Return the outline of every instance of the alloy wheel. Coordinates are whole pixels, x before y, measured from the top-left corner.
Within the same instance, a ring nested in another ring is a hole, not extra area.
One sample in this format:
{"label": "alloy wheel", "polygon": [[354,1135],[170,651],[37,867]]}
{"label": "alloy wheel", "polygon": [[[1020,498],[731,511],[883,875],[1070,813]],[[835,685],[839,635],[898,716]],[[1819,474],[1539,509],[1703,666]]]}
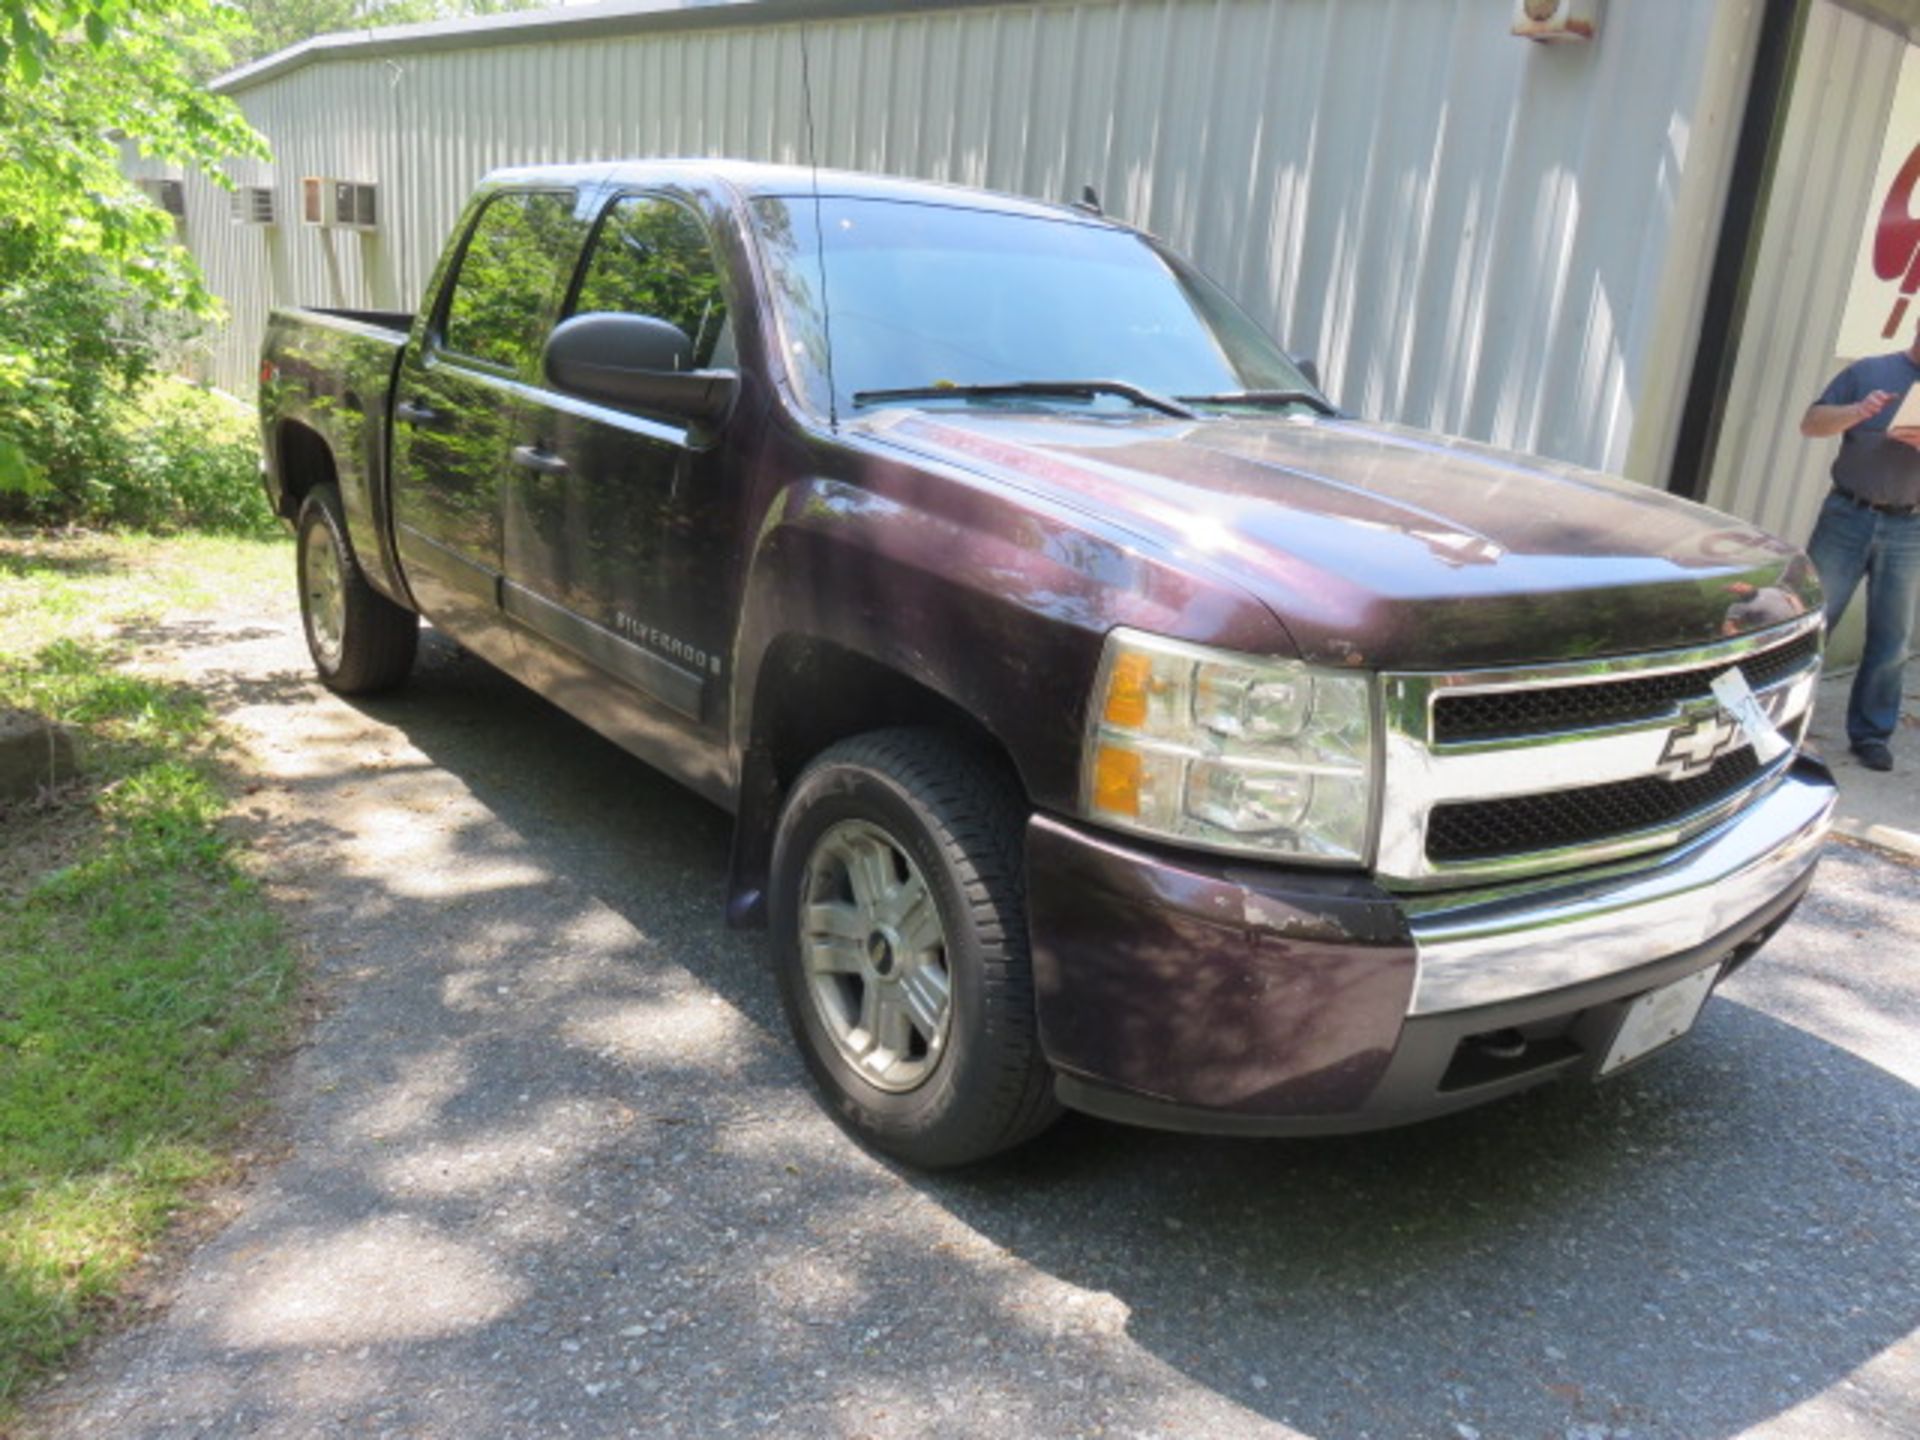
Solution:
{"label": "alloy wheel", "polygon": [[952,1005],[946,934],[934,893],[912,858],[885,830],[866,820],[845,820],[830,827],[817,840],[807,860],[799,925],[806,989],[828,1035],[843,1059],[876,1088],[897,1094],[923,1084],[939,1063],[951,1029]]}
{"label": "alloy wheel", "polygon": [[337,667],[342,657],[346,619],[346,599],[340,552],[329,527],[324,524],[310,524],[303,539],[302,572],[306,622],[311,643],[317,659],[326,667]]}

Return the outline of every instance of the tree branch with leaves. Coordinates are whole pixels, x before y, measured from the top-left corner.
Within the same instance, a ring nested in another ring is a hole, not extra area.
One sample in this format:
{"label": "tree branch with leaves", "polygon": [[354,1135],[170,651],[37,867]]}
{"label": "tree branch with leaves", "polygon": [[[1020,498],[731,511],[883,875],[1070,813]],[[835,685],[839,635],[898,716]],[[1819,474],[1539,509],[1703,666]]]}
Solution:
{"label": "tree branch with leaves", "polygon": [[[152,316],[173,311],[208,317],[218,310],[194,262],[177,240],[173,223],[123,173],[122,146],[227,184],[221,164],[235,156],[265,156],[266,146],[229,100],[207,92],[194,77],[223,64],[241,23],[229,9],[210,0],[95,0],[79,4],[0,0],[0,488],[24,489],[45,481],[40,442],[75,386],[97,383],[101,376],[76,367],[73,358],[100,345],[102,334],[74,334],[70,327],[85,314],[96,332],[103,315]],[[125,343],[115,349],[108,334],[107,373],[138,373],[152,362],[129,324],[118,328]],[[100,303],[75,304],[77,291]]]}

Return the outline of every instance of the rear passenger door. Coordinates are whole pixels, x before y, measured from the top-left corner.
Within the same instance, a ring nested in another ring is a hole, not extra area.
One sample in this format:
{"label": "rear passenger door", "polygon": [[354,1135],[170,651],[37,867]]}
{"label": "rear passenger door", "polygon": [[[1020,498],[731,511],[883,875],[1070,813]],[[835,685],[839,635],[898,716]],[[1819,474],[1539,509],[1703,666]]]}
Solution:
{"label": "rear passenger door", "polygon": [[503,491],[516,421],[538,367],[539,351],[584,227],[574,216],[574,193],[563,189],[500,189],[487,198],[474,215],[418,344],[409,346],[395,383],[393,493],[396,541],[412,591],[430,620],[497,664],[511,661],[514,646],[498,609],[503,557]]}
{"label": "rear passenger door", "polygon": [[[504,604],[560,677],[615,679],[681,723],[700,728],[714,725],[729,641],[729,607],[721,601],[738,486],[730,467],[741,426],[736,420],[706,429],[669,416],[628,413],[561,392],[550,385],[521,415],[506,509]],[[639,314],[670,321],[690,337],[694,369],[733,369],[735,362],[727,280],[699,214],[678,200],[655,194],[615,195],[598,219],[563,316],[608,312]]]}

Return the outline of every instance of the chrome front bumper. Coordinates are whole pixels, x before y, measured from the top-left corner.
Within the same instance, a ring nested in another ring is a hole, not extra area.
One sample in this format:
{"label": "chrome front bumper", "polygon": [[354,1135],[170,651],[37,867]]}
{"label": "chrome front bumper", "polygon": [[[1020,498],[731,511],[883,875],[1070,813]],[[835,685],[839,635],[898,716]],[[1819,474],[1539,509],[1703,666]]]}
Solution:
{"label": "chrome front bumper", "polygon": [[1762,798],[1651,866],[1643,862],[1583,872],[1577,880],[1539,881],[1464,894],[1423,896],[1405,903],[1418,961],[1408,1014],[1422,1017],[1533,996],[1603,977],[1704,944],[1788,889],[1812,868],[1831,824],[1836,792],[1830,780],[1802,761]]}

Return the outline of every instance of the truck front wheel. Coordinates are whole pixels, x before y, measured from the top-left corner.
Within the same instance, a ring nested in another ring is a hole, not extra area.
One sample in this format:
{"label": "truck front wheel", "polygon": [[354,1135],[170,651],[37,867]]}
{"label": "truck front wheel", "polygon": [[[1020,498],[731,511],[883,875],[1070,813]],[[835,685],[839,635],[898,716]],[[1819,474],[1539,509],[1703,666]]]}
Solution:
{"label": "truck front wheel", "polygon": [[802,771],[783,809],[772,856],[770,915],[778,983],[789,1021],[809,1068],[839,1116],[877,1148],[919,1166],[962,1165],[1010,1147],[1044,1129],[1058,1113],[1038,1041],[1025,915],[1022,850],[1025,807],[1016,786],[988,761],[935,731],[893,730],[864,735],[831,747]]}
{"label": "truck front wheel", "polygon": [[339,694],[356,695],[392,688],[406,678],[414,662],[418,640],[418,616],[374,591],[357,565],[344,522],[338,489],[332,484],[316,485],[302,503],[296,526],[298,579],[303,627],[309,651],[322,682]]}

